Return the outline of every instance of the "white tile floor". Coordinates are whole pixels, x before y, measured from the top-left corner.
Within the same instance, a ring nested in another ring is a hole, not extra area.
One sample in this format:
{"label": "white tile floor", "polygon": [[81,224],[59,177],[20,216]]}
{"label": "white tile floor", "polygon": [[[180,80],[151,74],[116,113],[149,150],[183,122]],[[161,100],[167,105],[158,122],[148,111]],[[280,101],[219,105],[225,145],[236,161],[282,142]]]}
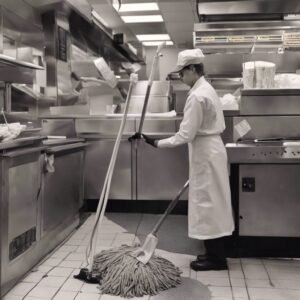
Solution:
{"label": "white tile floor", "polygon": [[[229,271],[221,271],[195,272],[189,268],[190,261],[194,259],[196,254],[203,251],[203,243],[187,238],[187,221],[185,216],[170,216],[162,228],[159,235],[159,243],[157,252],[171,261],[183,270],[183,276],[195,279],[208,286],[212,296],[211,300],[300,300],[300,260],[292,259],[228,259]],[[2,299],[5,300],[42,300],[46,299],[61,300],[114,300],[122,298],[105,295],[101,295],[96,285],[87,284],[72,278],[83,264],[85,248],[88,242],[90,230],[93,224],[93,216],[90,216],[80,228],[60,247],[46,258],[40,265],[35,268]],[[98,251],[123,244],[130,244],[138,239],[142,241],[159,217],[158,215],[127,214],[107,214],[103,224],[97,248]],[[137,299],[152,300],[149,296]]]}

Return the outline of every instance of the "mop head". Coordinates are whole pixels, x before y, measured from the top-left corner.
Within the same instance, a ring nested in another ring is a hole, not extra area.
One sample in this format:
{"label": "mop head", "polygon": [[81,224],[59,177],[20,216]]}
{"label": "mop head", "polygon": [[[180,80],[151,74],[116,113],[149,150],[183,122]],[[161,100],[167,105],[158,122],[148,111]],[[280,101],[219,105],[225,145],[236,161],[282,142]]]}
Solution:
{"label": "mop head", "polygon": [[175,287],[181,283],[180,270],[167,260],[154,254],[146,265],[136,259],[132,254],[140,246],[131,246],[123,245],[117,248],[105,250],[96,255],[94,261],[93,270],[92,272],[95,277],[100,278],[100,289],[103,294],[109,294],[126,298],[139,297],[146,295],[155,295],[162,291]]}

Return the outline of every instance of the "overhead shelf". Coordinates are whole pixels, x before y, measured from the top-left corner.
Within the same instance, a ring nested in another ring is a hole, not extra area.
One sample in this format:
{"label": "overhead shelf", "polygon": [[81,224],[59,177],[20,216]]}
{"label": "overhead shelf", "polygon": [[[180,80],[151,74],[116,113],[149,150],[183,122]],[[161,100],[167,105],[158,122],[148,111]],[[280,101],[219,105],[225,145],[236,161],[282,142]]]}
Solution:
{"label": "overhead shelf", "polygon": [[38,65],[31,63],[15,59],[16,58],[11,57],[6,55],[0,54],[0,67],[4,65],[5,67],[9,66],[18,67],[23,67],[32,69],[36,69],[40,70],[44,69],[44,68]]}
{"label": "overhead shelf", "polygon": [[134,52],[127,43],[120,44],[116,42],[108,31],[99,26],[99,22],[96,23],[92,20],[89,22],[81,17],[81,16],[74,11],[70,15],[69,19],[70,25],[70,29],[73,40],[73,43],[83,49],[88,48],[93,49],[94,54],[102,56],[107,60],[114,59],[121,62],[125,61],[134,62],[143,62],[143,58],[139,54]]}

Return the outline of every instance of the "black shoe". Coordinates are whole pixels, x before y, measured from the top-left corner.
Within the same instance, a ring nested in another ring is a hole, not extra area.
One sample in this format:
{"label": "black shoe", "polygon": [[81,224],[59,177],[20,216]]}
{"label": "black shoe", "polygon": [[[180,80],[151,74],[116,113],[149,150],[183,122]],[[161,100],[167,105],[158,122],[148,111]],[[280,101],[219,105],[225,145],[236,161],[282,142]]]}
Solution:
{"label": "black shoe", "polygon": [[212,261],[210,260],[205,260],[201,261],[197,260],[196,261],[192,261],[190,264],[191,269],[195,271],[200,271],[219,270],[228,270],[228,267],[226,262],[221,263]]}
{"label": "black shoe", "polygon": [[200,261],[207,260],[208,258],[209,257],[205,254],[199,254],[201,255],[197,255],[197,260]]}

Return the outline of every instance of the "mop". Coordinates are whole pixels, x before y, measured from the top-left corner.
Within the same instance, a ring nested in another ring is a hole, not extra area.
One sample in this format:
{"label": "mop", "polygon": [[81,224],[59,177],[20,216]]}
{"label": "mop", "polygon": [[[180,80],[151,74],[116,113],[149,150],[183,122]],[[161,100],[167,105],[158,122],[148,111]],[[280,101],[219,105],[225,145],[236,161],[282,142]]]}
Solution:
{"label": "mop", "polygon": [[131,246],[123,245],[117,248],[105,250],[96,255],[94,259],[94,264],[93,268],[95,276],[101,278],[100,283],[101,292],[105,294],[110,294],[126,298],[139,297],[146,295],[155,295],[165,290],[175,287],[181,283],[181,271],[166,259],[158,256],[154,253],[158,242],[157,233],[163,223],[169,214],[176,205],[181,196],[188,187],[189,182],[186,182],[182,189],[172,201],[151,232],[147,236],[144,243],[141,247],[138,245]]}
{"label": "mop", "polygon": [[[157,242],[156,234],[162,223],[169,213],[169,208],[166,212],[163,217],[151,233],[147,237],[143,247],[137,246],[132,247],[124,245],[116,249],[111,249],[103,251],[95,256],[95,251],[98,229],[101,224],[103,219],[108,197],[112,175],[119,146],[126,118],[128,108],[128,104],[131,92],[129,92],[126,103],[125,110],[121,126],[116,141],[102,191],[97,210],[95,220],[95,224],[91,234],[90,243],[87,252],[87,258],[88,268],[81,269],[80,273],[73,277],[90,282],[99,282],[102,293],[117,295],[128,298],[146,295],[154,295],[164,290],[177,286],[181,282],[179,269],[166,259],[154,255]],[[158,48],[153,62],[146,93],[138,134],[140,136],[144,119],[153,78],[153,70],[157,63],[162,48],[165,44],[161,44]],[[178,200],[181,194],[180,193],[171,204]],[[182,192],[187,188],[186,184]]]}

